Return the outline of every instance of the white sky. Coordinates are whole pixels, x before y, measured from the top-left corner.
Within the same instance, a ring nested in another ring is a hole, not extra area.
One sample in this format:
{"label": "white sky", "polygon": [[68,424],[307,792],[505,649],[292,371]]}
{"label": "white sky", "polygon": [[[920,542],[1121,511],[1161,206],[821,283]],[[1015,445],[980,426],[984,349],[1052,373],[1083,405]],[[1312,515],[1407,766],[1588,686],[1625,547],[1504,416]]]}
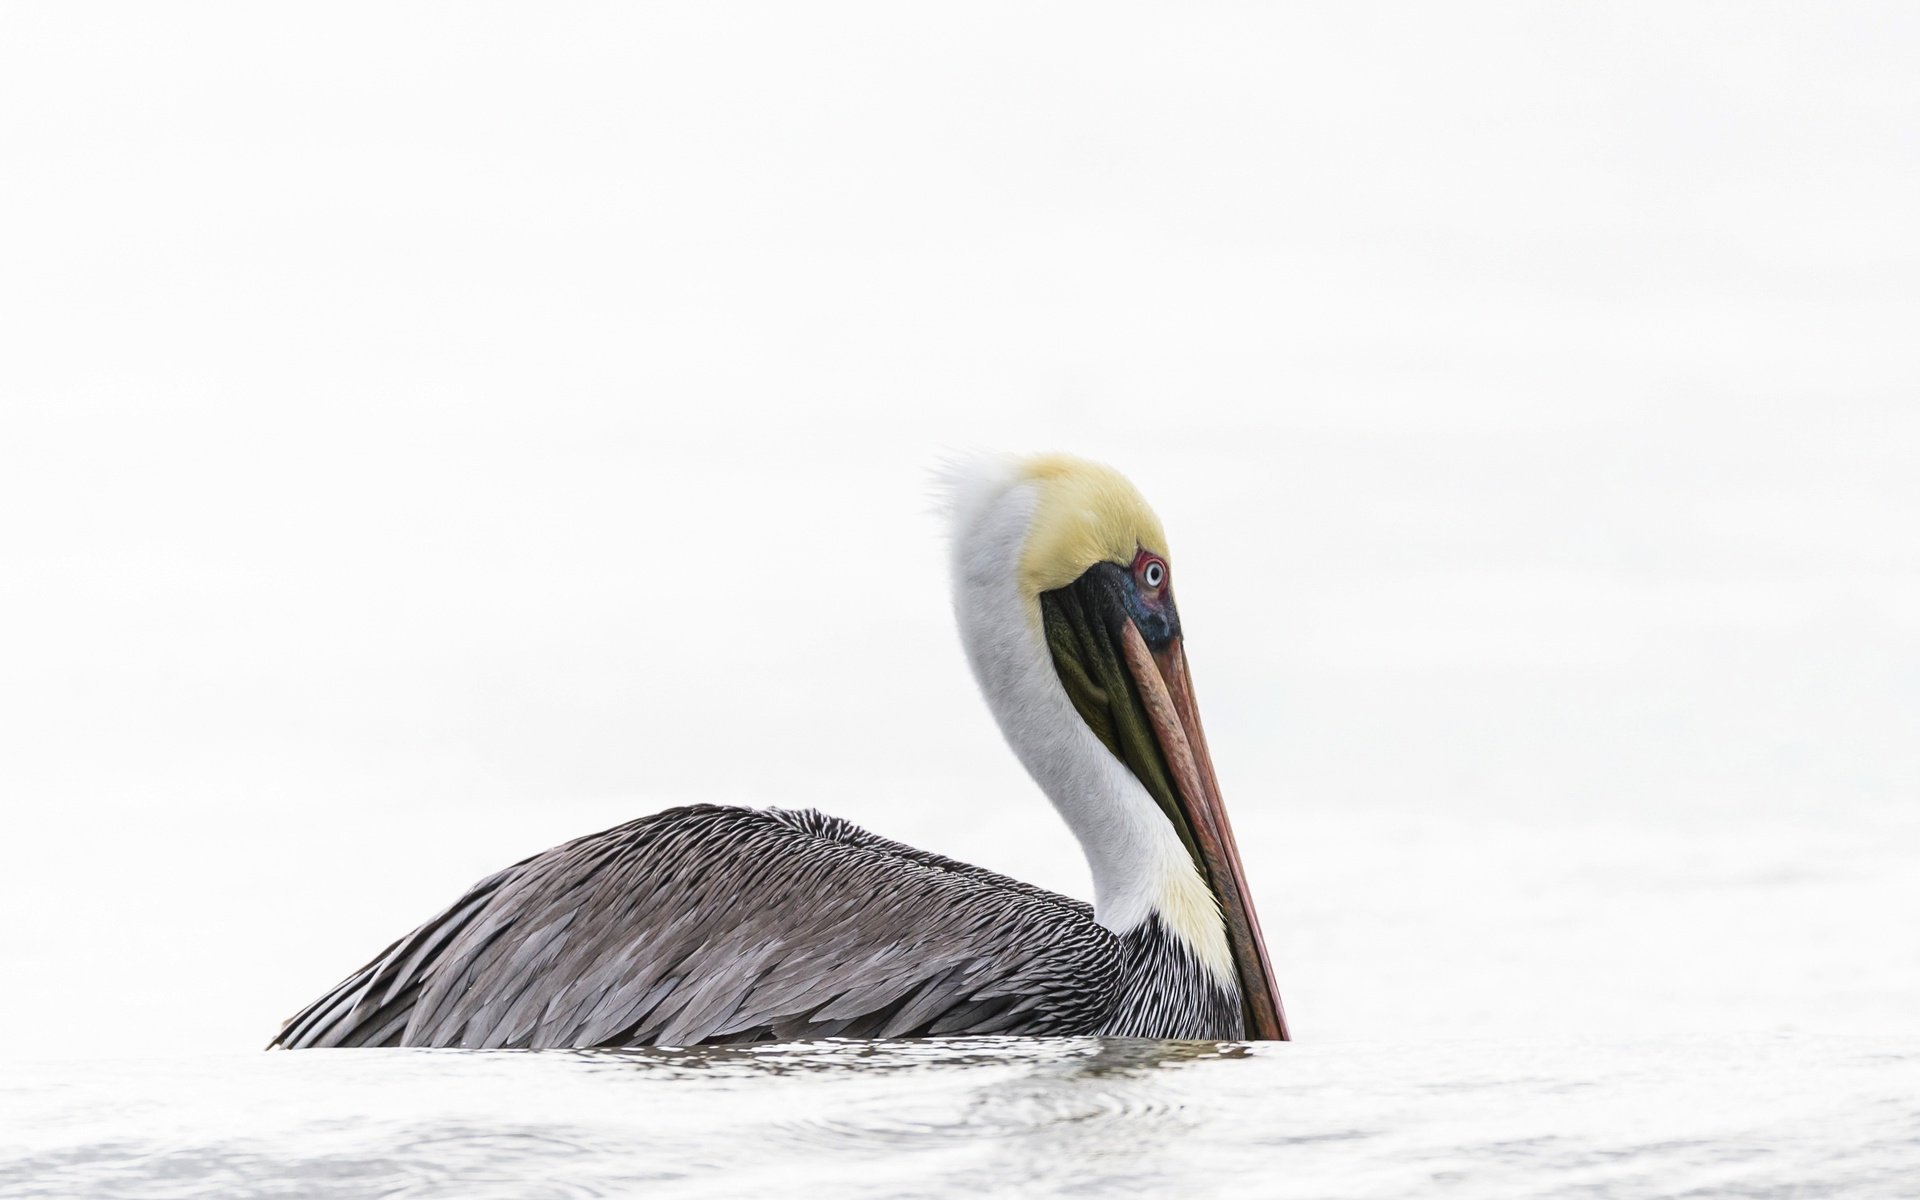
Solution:
{"label": "white sky", "polygon": [[821,805],[927,847],[1084,893],[1078,851],[999,745],[953,643],[927,475],[951,447],[1073,448],[1127,469],[1167,518],[1210,735],[1303,1037],[1744,1029],[1911,1030],[1920,994],[1920,737],[1920,11],[1905,5],[271,5],[60,4],[0,8],[0,833],[0,1053],[55,1055],[136,1040],[153,1051],[241,1048],[480,874],[558,840],[687,799]]}

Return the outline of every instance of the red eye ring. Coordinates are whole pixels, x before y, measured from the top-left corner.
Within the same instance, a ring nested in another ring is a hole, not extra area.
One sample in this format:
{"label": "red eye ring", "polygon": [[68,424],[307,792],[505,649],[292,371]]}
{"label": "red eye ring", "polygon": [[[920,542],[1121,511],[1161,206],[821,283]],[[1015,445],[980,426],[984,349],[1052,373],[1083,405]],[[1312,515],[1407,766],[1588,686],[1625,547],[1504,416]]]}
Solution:
{"label": "red eye ring", "polygon": [[1163,588],[1168,578],[1169,572],[1165,561],[1142,550],[1136,562],[1136,572],[1141,582],[1148,590],[1157,592]]}

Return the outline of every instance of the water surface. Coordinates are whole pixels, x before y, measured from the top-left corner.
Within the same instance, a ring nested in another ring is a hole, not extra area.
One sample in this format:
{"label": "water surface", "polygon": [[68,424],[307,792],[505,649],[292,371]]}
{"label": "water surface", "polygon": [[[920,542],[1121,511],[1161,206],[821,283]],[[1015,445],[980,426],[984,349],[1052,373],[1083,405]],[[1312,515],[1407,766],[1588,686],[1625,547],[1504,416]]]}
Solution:
{"label": "water surface", "polygon": [[334,1051],[16,1065],[0,1088],[0,1194],[9,1197],[358,1197],[1097,1196],[1914,1196],[1920,1180],[1920,1039],[1746,1037],[1638,1042],[1267,1045],[1110,1039],[966,1039],[603,1052]]}

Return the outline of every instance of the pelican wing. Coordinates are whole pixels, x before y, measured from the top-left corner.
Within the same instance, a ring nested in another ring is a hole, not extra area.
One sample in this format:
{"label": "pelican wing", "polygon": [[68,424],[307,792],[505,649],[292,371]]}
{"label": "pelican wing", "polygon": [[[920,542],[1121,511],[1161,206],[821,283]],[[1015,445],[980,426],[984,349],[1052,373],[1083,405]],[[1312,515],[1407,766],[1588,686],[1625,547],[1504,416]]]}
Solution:
{"label": "pelican wing", "polygon": [[1096,1028],[1115,1002],[1120,956],[1118,939],[1094,923],[1089,906],[1014,880],[877,837],[845,821],[810,811],[758,810],[702,805],[663,812],[561,845],[492,875],[289,1021],[273,1043],[288,1048],[343,1046],[575,1047],[803,1038],[1082,1032]]}

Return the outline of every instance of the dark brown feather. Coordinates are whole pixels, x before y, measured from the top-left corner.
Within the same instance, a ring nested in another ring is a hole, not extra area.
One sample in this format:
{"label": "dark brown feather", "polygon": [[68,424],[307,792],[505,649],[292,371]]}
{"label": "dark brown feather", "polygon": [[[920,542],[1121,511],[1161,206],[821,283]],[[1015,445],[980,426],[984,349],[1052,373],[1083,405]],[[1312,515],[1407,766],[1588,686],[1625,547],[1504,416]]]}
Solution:
{"label": "dark brown feather", "polygon": [[818,812],[747,809],[702,805],[663,812],[564,844],[492,875],[289,1021],[273,1044],[289,1048],[344,1046],[588,1047],[833,1036],[882,1037],[982,1033],[1063,1034],[1097,1031],[1118,1003],[1120,940],[1096,924],[1087,905],[975,867],[895,843]]}

